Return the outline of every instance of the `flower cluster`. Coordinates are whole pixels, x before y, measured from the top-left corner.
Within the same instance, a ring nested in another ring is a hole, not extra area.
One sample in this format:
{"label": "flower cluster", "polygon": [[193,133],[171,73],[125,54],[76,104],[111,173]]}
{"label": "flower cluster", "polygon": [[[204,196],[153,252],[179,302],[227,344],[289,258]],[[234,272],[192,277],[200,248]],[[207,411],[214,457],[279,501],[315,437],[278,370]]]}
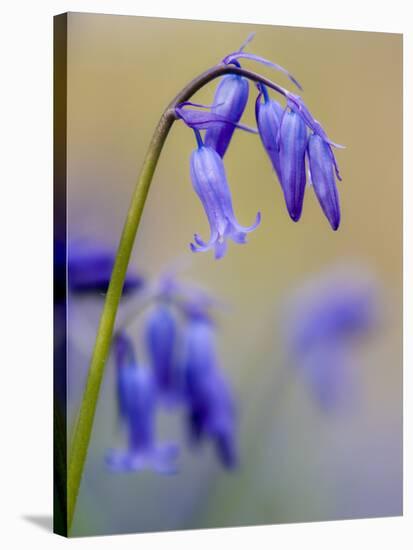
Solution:
{"label": "flower cluster", "polygon": [[286,339],[289,343],[290,355],[293,362],[304,375],[312,392],[320,406],[326,410],[345,404],[353,394],[354,378],[351,371],[354,358],[352,349],[354,342],[370,334],[373,327],[377,325],[379,315],[375,285],[366,275],[361,273],[351,273],[329,274],[323,278],[312,281],[298,291],[288,303],[289,315],[283,322],[287,329]]}
{"label": "flower cluster", "polygon": [[[242,227],[237,221],[234,214],[231,195],[224,168],[223,158],[229,146],[235,130],[239,129],[258,134],[280,182],[289,215],[295,223],[301,218],[306,182],[306,164],[308,168],[309,178],[321,207],[333,230],[337,230],[340,223],[340,208],[336,179],[341,179],[332,147],[341,147],[331,141],[318,121],[314,119],[301,97],[277,86],[277,91],[283,95],[286,101],[285,107],[269,96],[269,88],[261,82],[257,83],[258,93],[255,105],[257,131],[239,123],[247,105],[249,94],[249,80],[240,74],[229,74],[222,77],[216,90],[213,103],[210,107],[188,102],[181,103],[175,108],[176,116],[184,121],[186,125],[194,130],[198,146],[191,155],[190,168],[192,184],[203,205],[210,227],[210,238],[206,243],[196,234],[190,246],[193,252],[204,251],[214,248],[217,260],[225,255],[228,237],[237,243],[245,243],[246,234],[259,226],[260,216],[258,212],[254,225]],[[271,67],[285,74],[301,90],[299,82],[282,67],[259,56],[244,52],[244,47],[252,40],[251,35],[240,49],[224,58],[221,62],[227,66],[241,67],[239,59],[248,59]],[[193,109],[200,106],[203,110]],[[206,132],[202,138],[201,131]]]}
{"label": "flower cluster", "polygon": [[136,360],[133,342],[124,327],[116,332],[114,339],[114,352],[117,375],[117,397],[121,419],[128,436],[127,450],[111,450],[106,457],[107,464],[113,471],[127,471],[149,469],[166,474],[175,473],[178,448],[175,444],[157,444],[155,420],[157,407],[161,406],[168,411],[178,407],[184,409],[188,433],[191,444],[198,444],[204,440],[209,440],[214,444],[219,459],[224,467],[231,469],[237,465],[236,434],[236,414],[230,386],[219,366],[215,348],[215,326],[210,314],[211,298],[201,291],[178,283],[174,277],[164,277],[154,290],[148,290],[150,309],[145,316],[143,337],[148,365]]}

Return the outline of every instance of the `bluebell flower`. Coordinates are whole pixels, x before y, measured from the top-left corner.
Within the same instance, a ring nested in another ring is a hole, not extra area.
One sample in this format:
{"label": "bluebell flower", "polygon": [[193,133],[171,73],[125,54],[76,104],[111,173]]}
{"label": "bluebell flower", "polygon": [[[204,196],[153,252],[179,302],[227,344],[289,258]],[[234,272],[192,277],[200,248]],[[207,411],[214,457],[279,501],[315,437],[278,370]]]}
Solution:
{"label": "bluebell flower", "polygon": [[[115,259],[114,252],[102,246],[85,242],[79,243],[71,243],[68,247],[68,286],[71,292],[78,294],[101,293],[106,293],[109,283]],[[123,294],[127,294],[140,289],[145,284],[141,276],[128,272],[124,283]]]}
{"label": "bluebell flower", "polygon": [[308,141],[308,151],[310,178],[319,203],[333,230],[337,230],[340,223],[340,207],[339,196],[335,180],[334,161],[330,145],[317,134],[312,134]]}
{"label": "bluebell flower", "polygon": [[197,315],[188,319],[188,325],[186,331],[185,354],[183,364],[183,370],[185,375],[186,393],[188,404],[188,423],[191,439],[195,444],[206,438],[213,441],[218,456],[223,466],[229,469],[234,468],[238,463],[236,440],[236,413],[232,394],[227,381],[219,369],[216,356],[213,327],[211,321],[201,315]]}
{"label": "bluebell flower", "polygon": [[276,101],[270,98],[266,86],[259,86],[260,93],[257,98],[255,106],[255,113],[259,134],[264,147],[270,159],[279,181],[281,185],[280,149],[279,145],[280,135],[279,136],[281,122],[284,112],[283,107]]}
{"label": "bluebell flower", "polygon": [[[271,99],[265,86],[259,85],[260,92],[256,102],[256,117],[258,128],[263,145],[271,161],[282,188],[288,212],[293,221],[298,221],[301,216],[306,182],[305,163],[305,157],[307,146],[307,128],[303,119],[293,111],[287,109],[283,109],[279,103]],[[264,102],[260,101],[263,97]]]}
{"label": "bluebell flower", "polygon": [[192,154],[190,163],[192,184],[204,207],[209,223],[211,232],[209,242],[204,242],[196,233],[194,237],[195,243],[190,244],[192,252],[206,251],[214,247],[216,259],[222,258],[226,251],[228,238],[239,244],[246,243],[246,234],[254,230],[260,222],[260,213],[257,214],[255,223],[248,227],[243,227],[237,222],[233,209],[231,196],[222,159],[214,149],[204,145],[198,133],[198,147]]}
{"label": "bluebell flower", "polygon": [[155,421],[157,397],[156,386],[151,370],[138,366],[133,353],[133,348],[125,334],[121,333],[116,336],[114,340],[117,365],[117,393],[122,422],[127,432],[128,440],[127,450],[110,450],[106,457],[106,462],[111,470],[119,472],[137,471],[146,469],[150,469],[163,474],[171,474],[176,472],[176,459],[178,452],[177,446],[169,443],[159,445],[155,440]]}
{"label": "bluebell flower", "polygon": [[289,93],[287,103],[291,110],[301,117],[305,123],[312,132],[308,140],[307,155],[308,155],[310,179],[320,205],[330,224],[333,230],[337,230],[340,224],[341,215],[340,210],[339,197],[336,185],[335,178],[341,181],[341,177],[336,159],[333,151],[333,147],[338,148],[344,147],[330,140],[321,124],[313,117],[303,100],[299,96]]}
{"label": "bluebell flower", "polygon": [[377,323],[378,313],[376,293],[373,283],[359,275],[338,276],[334,275],[313,283],[299,291],[289,306],[290,314],[286,324],[288,331],[287,339],[290,343],[291,358],[306,378],[312,392],[323,409],[330,409],[344,403],[351,398],[354,382],[353,364],[354,360],[353,345],[358,339],[366,337]]}
{"label": "bluebell flower", "polygon": [[271,99],[265,86],[259,84],[259,92],[256,103],[256,117],[258,129],[264,147],[271,161],[284,193],[287,209],[291,218],[295,221],[299,220],[301,216],[306,185],[306,178],[305,157],[308,157],[310,179],[323,211],[334,230],[338,229],[340,222],[340,211],[339,200],[335,178],[341,179],[337,163],[331,147],[343,147],[330,140],[320,123],[313,117],[303,101],[300,97],[287,92],[287,105],[285,109],[277,102]]}
{"label": "bluebell flower", "polygon": [[150,313],[145,322],[145,338],[151,366],[153,370],[158,389],[162,398],[163,403],[170,405],[176,404],[179,398],[180,388],[180,379],[177,367],[177,347],[178,329],[175,317],[170,307],[160,301]]}
{"label": "bluebell flower", "polygon": [[279,142],[280,152],[281,183],[283,190],[288,212],[292,220],[296,222],[300,219],[303,205],[304,196],[306,181],[305,157],[307,146],[307,129],[305,124],[301,117],[292,111],[285,111],[283,115],[280,127],[280,138]]}
{"label": "bluebell flower", "polygon": [[[226,75],[221,80],[214,95],[214,104],[211,111],[224,117],[233,123],[238,123],[245,109],[248,100],[249,88],[248,80],[238,75]],[[224,123],[208,128],[205,135],[205,145],[214,149],[222,158],[228,147],[236,127],[234,124]]]}

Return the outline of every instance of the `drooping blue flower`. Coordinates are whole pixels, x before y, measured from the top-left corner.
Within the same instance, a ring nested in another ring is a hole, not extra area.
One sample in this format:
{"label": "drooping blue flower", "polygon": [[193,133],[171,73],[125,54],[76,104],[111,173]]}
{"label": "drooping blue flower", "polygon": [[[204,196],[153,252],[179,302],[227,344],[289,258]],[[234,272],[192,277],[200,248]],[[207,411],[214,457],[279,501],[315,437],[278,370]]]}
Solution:
{"label": "drooping blue flower", "polygon": [[333,342],[339,340],[349,341],[358,335],[368,332],[374,323],[377,315],[374,300],[375,295],[372,288],[361,280],[341,277],[336,277],[331,280],[322,281],[318,284],[313,284],[300,299],[301,303],[296,305],[296,314],[294,324],[294,344],[297,351],[304,353],[312,346],[324,341]]}
{"label": "drooping blue flower", "polygon": [[180,379],[177,367],[177,325],[175,317],[169,306],[160,301],[150,313],[146,320],[145,329],[145,337],[150,363],[154,373],[156,382],[163,402],[167,405],[172,405],[176,404],[179,398],[180,388]]}
{"label": "drooping blue flower", "polygon": [[[260,92],[256,102],[256,115],[258,130],[265,149],[272,163],[282,187],[289,215],[295,222],[300,219],[303,205],[306,182],[305,157],[308,156],[309,171],[316,195],[326,216],[334,230],[338,229],[340,222],[340,212],[339,199],[334,176],[341,180],[337,164],[332,147],[343,147],[330,140],[320,123],[314,118],[301,98],[287,91],[287,105],[284,110],[279,103],[269,98],[267,88],[261,84],[257,86]],[[308,138],[308,130],[312,132]]]}
{"label": "drooping blue flower", "polygon": [[266,86],[259,86],[260,92],[257,98],[255,106],[255,113],[259,134],[264,147],[270,159],[279,181],[281,185],[280,149],[279,142],[280,137],[279,134],[281,122],[283,116],[284,110],[278,102],[270,98]]}
{"label": "drooping blue flower", "polygon": [[228,238],[239,244],[246,243],[246,234],[254,230],[260,222],[260,213],[257,214],[255,223],[248,227],[243,227],[237,222],[233,209],[231,196],[222,159],[214,149],[203,144],[199,133],[197,133],[198,147],[192,154],[190,165],[191,177],[193,186],[204,207],[209,223],[211,232],[209,241],[205,243],[196,233],[194,237],[195,243],[190,244],[192,252],[206,251],[214,247],[216,259],[222,258],[226,251]]}
{"label": "drooping blue flower", "polygon": [[283,115],[280,126],[279,151],[281,178],[281,182],[288,212],[292,220],[296,222],[300,219],[302,211],[306,181],[305,157],[307,146],[307,128],[302,118],[294,112],[286,110]]}
{"label": "drooping blue flower", "polygon": [[[68,245],[68,286],[72,293],[80,294],[106,293],[109,283],[115,259],[114,252],[102,246],[85,242],[75,242]],[[125,278],[123,290],[124,295],[140,289],[145,284],[141,276],[128,272]]]}
{"label": "drooping blue flower", "polygon": [[335,178],[341,181],[341,178],[336,159],[332,148],[343,148],[343,146],[333,142],[328,137],[324,129],[318,121],[314,118],[305,104],[301,97],[289,93],[287,103],[291,110],[298,114],[304,121],[312,133],[309,138],[307,152],[309,163],[309,169],[311,182],[321,207],[329,222],[333,230],[337,230],[340,224],[340,210],[339,197],[336,185]]}
{"label": "drooping blue flower", "polygon": [[335,180],[335,170],[334,157],[331,150],[331,146],[317,134],[312,134],[308,141],[308,150],[309,166],[311,181],[319,203],[333,230],[337,230],[339,226],[341,217],[339,196]]}
{"label": "drooping blue flower", "polygon": [[117,390],[119,407],[122,421],[127,432],[128,440],[127,450],[110,450],[106,457],[106,462],[111,470],[118,472],[138,471],[145,469],[150,469],[163,474],[171,474],[176,472],[176,466],[175,462],[178,452],[177,446],[169,443],[163,444],[156,443],[155,436],[155,421],[157,397],[156,386],[151,370],[138,366],[133,353],[133,348],[124,332],[116,336],[114,340],[117,366]]}
{"label": "drooping blue flower", "polygon": [[236,439],[236,414],[233,397],[227,381],[219,369],[215,349],[213,326],[210,320],[201,316],[196,316],[189,319],[186,331],[186,346],[183,367],[188,408],[188,423],[191,440],[196,444],[207,438],[213,441],[219,459],[226,468],[231,469],[235,467],[238,461]]}
{"label": "drooping blue flower", "polygon": [[[223,77],[220,82],[215,93],[214,100],[214,104],[211,109],[212,113],[218,114],[229,120],[233,123],[238,123],[245,109],[248,100],[249,88],[248,80],[240,76],[231,74]],[[207,129],[205,136],[205,145],[214,149],[222,158],[228,147],[236,127],[234,124],[224,123],[225,124],[216,125]]]}

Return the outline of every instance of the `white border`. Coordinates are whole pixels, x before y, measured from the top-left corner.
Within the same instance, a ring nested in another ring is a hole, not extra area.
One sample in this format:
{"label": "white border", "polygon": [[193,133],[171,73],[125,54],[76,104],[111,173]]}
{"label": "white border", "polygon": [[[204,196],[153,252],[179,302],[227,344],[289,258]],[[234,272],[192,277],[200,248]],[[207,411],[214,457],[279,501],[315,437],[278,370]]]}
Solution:
{"label": "white border", "polygon": [[[244,546],[274,544],[279,548],[387,548],[408,548],[412,532],[411,466],[412,462],[412,439],[405,428],[405,518],[350,521],[146,535],[120,536],[66,541],[25,520],[24,516],[46,516],[51,514],[52,482],[51,389],[52,333],[51,303],[52,273],[52,15],[67,11],[77,11],[248,22],[311,27],[396,32],[404,32],[405,100],[405,196],[405,396],[412,390],[412,377],[409,371],[412,362],[412,330],[409,313],[412,309],[412,282],[411,224],[407,207],[412,204],[411,178],[412,137],[411,133],[412,61],[412,22],[407,2],[402,0],[374,1],[347,0],[343,2],[318,0],[286,2],[218,0],[166,1],[152,0],[148,3],[132,1],[47,1],[37,2],[10,0],[2,5],[0,24],[0,136],[0,225],[1,252],[0,287],[1,350],[0,399],[1,457],[0,461],[1,543],[4,548],[40,547],[47,549],[69,544],[77,548],[135,548],[138,544],[150,548],[208,548],[214,545]],[[411,406],[405,402],[405,427],[411,425]],[[368,110],[368,98],[361,99]]]}

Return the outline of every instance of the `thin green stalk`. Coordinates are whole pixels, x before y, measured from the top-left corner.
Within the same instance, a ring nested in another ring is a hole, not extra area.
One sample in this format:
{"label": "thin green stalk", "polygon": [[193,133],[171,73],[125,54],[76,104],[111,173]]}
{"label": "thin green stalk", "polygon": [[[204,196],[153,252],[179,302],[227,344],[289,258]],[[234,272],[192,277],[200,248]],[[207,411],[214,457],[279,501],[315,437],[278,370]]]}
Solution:
{"label": "thin green stalk", "polygon": [[286,91],[267,79],[253,72],[234,66],[220,64],[201,74],[180,91],[164,112],[156,128],[148,149],[144,162],[132,199],[124,225],[98,329],[85,389],[74,432],[71,448],[67,482],[68,500],[68,507],[67,514],[69,531],[71,526],[93,426],[93,422],[105,365],[109,352],[117,311],[122,293],[126,273],[137,231],[150,186],[160,154],[172,124],[176,120],[175,105],[188,100],[193,94],[210,81],[218,77],[229,73],[242,75],[253,81],[262,83],[285,96]]}

